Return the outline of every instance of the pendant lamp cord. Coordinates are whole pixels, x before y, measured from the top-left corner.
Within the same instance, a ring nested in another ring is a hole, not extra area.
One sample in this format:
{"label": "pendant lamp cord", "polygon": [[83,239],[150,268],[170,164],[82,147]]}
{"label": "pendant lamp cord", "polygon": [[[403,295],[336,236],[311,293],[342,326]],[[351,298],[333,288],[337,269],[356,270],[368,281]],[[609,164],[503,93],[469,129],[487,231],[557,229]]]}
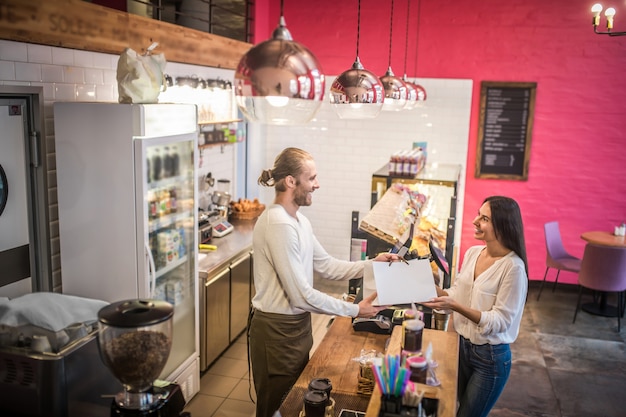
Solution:
{"label": "pendant lamp cord", "polygon": [[410,8],[410,6],[411,0],[407,0],[407,11],[406,30],[405,40],[406,40],[405,46],[404,67],[404,75],[406,75],[407,65],[408,45],[409,24]]}
{"label": "pendant lamp cord", "polygon": [[415,56],[415,69],[414,67],[415,75],[413,76],[417,77],[418,57],[419,35],[419,31],[421,27],[420,22],[421,2],[422,1],[418,0],[417,15],[417,24],[416,35]]}
{"label": "pendant lamp cord", "polygon": [[389,61],[388,66],[390,69],[391,65],[391,61],[392,43],[393,23],[394,5],[394,0],[392,0],[391,3],[391,8],[390,27],[390,33],[389,52]]}
{"label": "pendant lamp cord", "polygon": [[280,16],[283,17],[284,15],[284,0],[281,0],[280,5]]}
{"label": "pendant lamp cord", "polygon": [[361,6],[361,2],[362,1],[358,0],[358,14],[357,29],[357,33],[356,52],[356,56],[358,59],[359,55],[360,33],[360,22]]}

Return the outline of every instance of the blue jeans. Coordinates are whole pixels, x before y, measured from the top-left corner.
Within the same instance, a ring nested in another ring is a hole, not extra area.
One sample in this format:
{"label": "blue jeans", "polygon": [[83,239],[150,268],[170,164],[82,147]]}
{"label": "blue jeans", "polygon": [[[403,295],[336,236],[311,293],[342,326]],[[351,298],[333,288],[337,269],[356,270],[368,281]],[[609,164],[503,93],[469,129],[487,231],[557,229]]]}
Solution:
{"label": "blue jeans", "polygon": [[459,370],[458,379],[458,396],[460,404],[457,417],[487,417],[504,388],[509,376],[511,367],[511,352],[508,344],[492,345],[476,345],[460,336]]}

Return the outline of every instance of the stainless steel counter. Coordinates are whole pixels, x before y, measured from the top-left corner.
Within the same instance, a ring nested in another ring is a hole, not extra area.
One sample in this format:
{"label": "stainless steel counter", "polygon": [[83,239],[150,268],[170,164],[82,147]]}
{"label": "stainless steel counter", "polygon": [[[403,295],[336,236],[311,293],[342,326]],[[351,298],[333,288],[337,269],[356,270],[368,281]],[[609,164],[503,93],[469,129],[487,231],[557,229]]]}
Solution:
{"label": "stainless steel counter", "polygon": [[230,222],[234,227],[233,231],[225,236],[212,239],[211,244],[217,246],[217,250],[204,252],[199,255],[200,321],[200,363],[201,371],[205,371],[219,355],[225,351],[228,347],[246,328],[251,297],[253,296],[252,272],[252,237],[255,220],[239,220]]}
{"label": "stainless steel counter", "polygon": [[252,249],[252,236],[255,220],[234,220],[229,222],[234,226],[234,230],[226,236],[212,238],[210,244],[217,246],[217,250],[213,251],[202,251],[199,256],[199,262],[198,264],[201,278],[205,278],[213,272],[226,266],[237,256]]}

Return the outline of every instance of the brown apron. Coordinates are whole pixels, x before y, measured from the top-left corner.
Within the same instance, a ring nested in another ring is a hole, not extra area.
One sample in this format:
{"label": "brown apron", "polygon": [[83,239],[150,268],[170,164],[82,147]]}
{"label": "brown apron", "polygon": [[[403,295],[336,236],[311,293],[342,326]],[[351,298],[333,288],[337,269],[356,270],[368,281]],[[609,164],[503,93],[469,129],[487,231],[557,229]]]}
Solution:
{"label": "brown apron", "polygon": [[253,310],[251,318],[249,332],[250,354],[254,382],[257,399],[256,406],[256,417],[271,417],[279,408],[284,399],[308,362],[309,354],[313,344],[311,321],[311,314],[307,312],[296,315],[288,315],[272,313],[265,313],[258,310]]}

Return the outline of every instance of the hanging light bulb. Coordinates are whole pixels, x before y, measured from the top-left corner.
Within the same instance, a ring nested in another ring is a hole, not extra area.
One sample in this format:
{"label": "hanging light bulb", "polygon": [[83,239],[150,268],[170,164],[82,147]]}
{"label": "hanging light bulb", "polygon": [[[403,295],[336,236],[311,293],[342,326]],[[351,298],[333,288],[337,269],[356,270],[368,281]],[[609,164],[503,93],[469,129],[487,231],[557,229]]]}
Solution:
{"label": "hanging light bulb", "polygon": [[383,106],[384,96],[383,86],[379,78],[372,73],[364,68],[359,59],[360,19],[360,0],[358,2],[358,15],[357,34],[356,57],[355,61],[350,69],[345,71],[335,79],[330,89],[330,101],[335,111],[340,118],[345,119],[359,119],[374,118],[378,116]]}
{"label": "hanging light bulb", "polygon": [[404,110],[411,110],[417,106],[418,94],[416,86],[408,80],[406,72],[407,65],[408,47],[409,18],[410,14],[410,0],[407,0],[407,11],[405,43],[404,66],[404,74],[402,79],[405,84],[407,88],[407,98]]}
{"label": "hanging light bulb", "polygon": [[417,96],[418,106],[427,99],[427,93],[424,87],[419,84],[413,83],[413,84],[416,88],[417,92]]}
{"label": "hanging light bulb", "polygon": [[392,38],[393,24],[393,20],[394,0],[392,0],[391,5],[390,39],[389,50],[389,63],[387,72],[380,78],[385,92],[385,97],[382,110],[387,111],[399,111],[405,108],[407,97],[407,88],[405,83],[399,78],[395,76],[392,70],[391,65]]}
{"label": "hanging light bulb", "polygon": [[[421,107],[427,99],[427,94],[425,88],[416,82],[412,82],[413,88],[414,86],[416,90],[417,96],[415,107]],[[415,58],[415,72],[417,75],[418,48],[419,44],[419,35],[421,11],[421,1],[418,1],[417,24],[416,35]],[[406,80],[406,73],[405,78]]]}
{"label": "hanging light bulb", "polygon": [[325,79],[317,59],[307,48],[295,41],[286,27],[283,12],[283,4],[281,0],[281,15],[278,26],[274,31],[271,39],[254,46],[241,58],[235,73],[235,96],[238,107],[249,121],[277,125],[291,125],[304,124],[312,120],[320,107],[324,96]]}
{"label": "hanging light bulb", "polygon": [[606,22],[607,31],[599,31],[598,27],[600,23],[601,16],[600,15],[604,7],[599,3],[592,5],[591,11],[594,15],[592,22],[595,34],[600,34],[612,36],[626,36],[626,31],[622,31],[618,32],[613,31],[614,19],[615,14],[616,16],[616,11],[613,7],[608,8],[605,12]]}
{"label": "hanging light bulb", "polygon": [[410,110],[416,108],[418,105],[418,90],[416,85],[408,80],[406,73],[405,73],[402,79],[406,86],[407,90],[407,98],[406,103],[404,107],[405,110]]}

